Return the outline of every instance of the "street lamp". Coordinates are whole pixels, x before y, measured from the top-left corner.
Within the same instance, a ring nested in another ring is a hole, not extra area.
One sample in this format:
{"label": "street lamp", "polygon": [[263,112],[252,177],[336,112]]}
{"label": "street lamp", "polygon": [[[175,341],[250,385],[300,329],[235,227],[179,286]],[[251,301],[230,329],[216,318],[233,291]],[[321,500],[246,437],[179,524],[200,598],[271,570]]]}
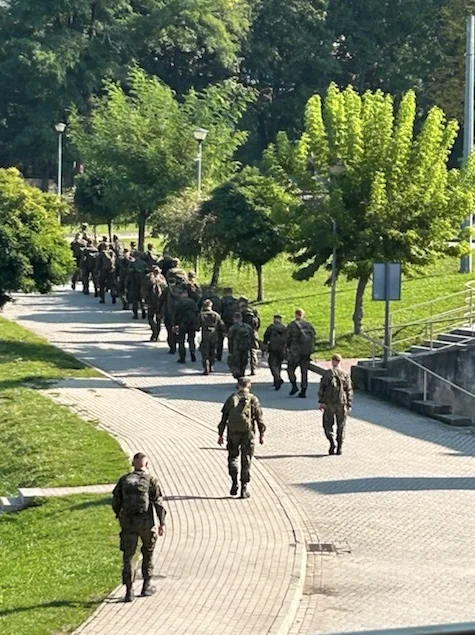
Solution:
{"label": "street lamp", "polygon": [[[330,319],[330,347],[334,348],[336,344],[336,293],[337,271],[337,259],[336,252],[337,248],[336,244],[337,224],[335,218],[329,217],[332,223],[333,241],[332,261],[331,278],[331,296]],[[347,170],[343,163],[339,162],[329,167],[330,178],[340,176]]]}
{"label": "street lamp", "polygon": [[57,186],[58,190],[58,195],[61,196],[62,194],[62,140],[63,134],[66,128],[66,123],[60,122],[55,125],[55,128],[58,134],[58,181]]}
{"label": "street lamp", "polygon": [[205,140],[207,136],[208,132],[205,128],[199,128],[194,131],[194,137],[198,144],[198,155],[197,159],[198,165],[198,195],[201,196],[202,167],[202,147]]}

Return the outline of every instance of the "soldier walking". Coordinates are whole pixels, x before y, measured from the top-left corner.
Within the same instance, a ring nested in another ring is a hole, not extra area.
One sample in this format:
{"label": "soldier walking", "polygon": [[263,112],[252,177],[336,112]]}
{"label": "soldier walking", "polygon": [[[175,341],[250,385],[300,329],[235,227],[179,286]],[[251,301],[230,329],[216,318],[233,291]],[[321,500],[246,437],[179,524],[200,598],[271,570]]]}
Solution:
{"label": "soldier walking", "polygon": [[193,299],[189,297],[186,289],[182,289],[180,293],[180,299],[175,305],[173,317],[173,329],[177,337],[179,357],[177,362],[184,364],[186,361],[186,353],[185,342],[188,342],[191,360],[192,362],[196,362],[196,351],[195,338],[197,323],[199,312],[198,305]]}
{"label": "soldier walking", "polygon": [[255,346],[255,335],[254,331],[250,325],[243,322],[242,313],[237,311],[234,316],[234,323],[228,331],[228,364],[234,378],[238,379],[245,376],[245,374],[251,352]]}
{"label": "soldier walking", "polygon": [[295,395],[298,391],[296,373],[296,369],[300,366],[301,374],[301,390],[298,396],[305,399],[308,385],[308,372],[311,356],[315,350],[316,336],[316,332],[312,324],[304,320],[305,315],[303,309],[297,309],[295,313],[295,319],[287,326],[286,335],[286,348],[288,364],[288,373],[292,388],[289,395]]}
{"label": "soldier walking", "polygon": [[258,332],[261,322],[257,310],[250,307],[248,299],[243,296],[239,298],[239,307],[243,318],[243,322],[249,325],[253,330],[255,334],[253,346],[250,352],[250,363],[251,375],[255,375],[258,361],[257,351],[258,345]]}
{"label": "soldier walking", "polygon": [[85,240],[82,238],[80,233],[76,233],[74,240],[70,244],[71,250],[72,250],[76,265],[72,278],[71,283],[72,290],[75,290],[77,283],[81,276],[80,272],[82,253],[87,244]]}
{"label": "soldier walking", "polygon": [[218,427],[218,445],[224,445],[224,433],[227,428],[228,469],[232,483],[230,491],[230,496],[236,496],[238,492],[238,459],[241,458],[241,498],[250,498],[248,487],[250,480],[250,471],[252,458],[254,454],[254,442],[256,423],[259,433],[259,441],[262,445],[264,441],[264,433],[266,429],[264,424],[262,410],[258,398],[251,393],[251,383],[250,379],[242,377],[238,380],[238,390],[227,399],[222,409],[222,417]]}
{"label": "soldier walking", "polygon": [[116,256],[114,251],[109,245],[100,243],[99,254],[97,263],[98,271],[99,295],[101,304],[105,304],[105,294],[108,289],[111,292],[112,304],[116,303],[117,290],[116,279]]}
{"label": "soldier walking", "polygon": [[133,588],[134,574],[133,560],[137,548],[139,537],[142,543],[142,569],[143,579],[142,596],[151,596],[156,590],[151,584],[153,569],[153,554],[158,535],[163,537],[166,512],[162,505],[163,496],[157,479],[148,472],[148,460],[145,454],[139,453],[134,456],[132,464],[134,468],[133,472],[121,477],[114,489],[112,507],[121,525],[120,542],[120,548],[123,553],[123,583],[126,587],[125,602],[131,602],[134,598]]}
{"label": "soldier walking", "polygon": [[202,358],[203,370],[203,374],[208,375],[213,372],[216,354],[216,347],[221,333],[224,333],[224,324],[219,313],[213,310],[213,304],[211,299],[206,299],[203,304],[203,308],[198,319],[198,328],[201,329],[201,337],[200,350]]}
{"label": "soldier walking", "polygon": [[148,271],[147,263],[141,258],[140,252],[134,251],[133,255],[127,268],[126,288],[127,292],[127,303],[132,306],[133,319],[138,319],[138,312],[140,307],[142,320],[147,317],[142,296],[142,289],[143,283]]}
{"label": "soldier walking", "polygon": [[[323,426],[326,437],[330,443],[329,454],[334,454],[341,455],[346,426],[347,414],[351,412],[353,394],[352,383],[349,374],[342,370],[340,366],[342,358],[338,353],[332,356],[332,368],[326,371],[321,380],[319,391],[319,396],[320,408],[323,412]],[[336,439],[334,430],[336,424]]]}
{"label": "soldier walking", "polygon": [[98,295],[98,289],[96,271],[96,262],[99,254],[98,249],[94,246],[93,242],[90,238],[86,243],[86,247],[82,250],[81,271],[81,275],[83,286],[83,292],[86,296],[90,294],[90,281],[92,277],[94,289],[94,294],[96,298]]}
{"label": "soldier walking", "polygon": [[152,271],[145,277],[142,288],[142,296],[146,306],[148,322],[152,332],[150,341],[157,342],[159,337],[161,323],[160,306],[160,301],[163,293],[166,287],[166,282],[159,269],[158,265],[152,265]]}
{"label": "soldier walking", "polygon": [[214,303],[215,308],[220,314],[223,320],[225,327],[225,331],[222,335],[217,347],[217,360],[221,362],[224,344],[224,339],[234,322],[234,314],[239,311],[239,300],[233,296],[233,290],[230,286],[224,289],[224,294],[220,301],[220,311]]}
{"label": "soldier walking", "polygon": [[281,372],[285,354],[286,334],[286,327],[283,323],[282,316],[277,314],[274,318],[273,324],[269,325],[265,332],[263,342],[265,350],[268,352],[268,363],[274,380],[273,384],[276,391],[280,390],[284,382],[281,376]]}

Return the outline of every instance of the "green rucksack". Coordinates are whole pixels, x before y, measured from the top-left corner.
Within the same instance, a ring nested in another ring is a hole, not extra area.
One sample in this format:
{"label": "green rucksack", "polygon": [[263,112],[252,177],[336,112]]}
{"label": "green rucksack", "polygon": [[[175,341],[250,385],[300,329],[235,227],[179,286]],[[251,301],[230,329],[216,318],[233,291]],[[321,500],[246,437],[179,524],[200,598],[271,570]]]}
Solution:
{"label": "green rucksack", "polygon": [[269,337],[268,350],[272,352],[280,352],[284,351],[286,335],[284,325],[280,328],[273,326],[270,331]]}
{"label": "green rucksack", "polygon": [[345,402],[344,389],[344,384],[343,377],[337,372],[333,372],[331,381],[327,388],[325,392],[325,402],[333,404],[342,404]]}
{"label": "green rucksack", "polygon": [[237,343],[237,350],[242,352],[249,351],[253,348],[254,344],[254,338],[253,333],[249,326],[244,324],[238,326],[236,337]]}
{"label": "green rucksack", "polygon": [[148,511],[150,506],[150,502],[149,493],[151,477],[149,473],[143,472],[133,472],[125,477],[122,486],[122,495],[123,497],[122,508],[124,515],[137,515],[142,514]]}
{"label": "green rucksack", "polygon": [[230,434],[237,433],[248,433],[252,428],[252,418],[251,397],[242,395],[236,393],[232,398],[234,401],[228,416],[228,431]]}
{"label": "green rucksack", "polygon": [[301,355],[306,355],[311,356],[315,351],[315,332],[312,326],[308,322],[300,321],[296,321],[297,326],[299,330],[299,336],[298,341],[299,347],[299,351]]}

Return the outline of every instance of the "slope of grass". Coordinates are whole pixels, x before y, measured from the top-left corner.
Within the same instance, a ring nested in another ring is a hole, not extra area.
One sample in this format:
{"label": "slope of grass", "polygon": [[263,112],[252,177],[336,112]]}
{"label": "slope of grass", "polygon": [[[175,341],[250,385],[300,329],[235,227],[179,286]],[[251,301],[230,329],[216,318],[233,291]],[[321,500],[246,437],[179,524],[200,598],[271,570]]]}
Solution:
{"label": "slope of grass", "polygon": [[91,423],[83,420],[66,408],[56,404],[38,390],[24,385],[42,386],[45,381],[70,377],[87,378],[97,376],[96,372],[86,367],[73,357],[62,352],[18,325],[0,318],[0,454],[2,458],[2,468],[0,472],[0,496],[15,494],[18,487],[67,486],[113,482],[127,467],[127,460],[117,441]]}
{"label": "slope of grass", "polygon": [[71,632],[84,621],[99,603],[120,581],[120,553],[118,549],[118,527],[110,506],[109,498],[88,496],[76,496],[60,499],[49,499],[40,506],[30,508],[17,513],[0,516],[0,632],[4,635],[46,635]]}

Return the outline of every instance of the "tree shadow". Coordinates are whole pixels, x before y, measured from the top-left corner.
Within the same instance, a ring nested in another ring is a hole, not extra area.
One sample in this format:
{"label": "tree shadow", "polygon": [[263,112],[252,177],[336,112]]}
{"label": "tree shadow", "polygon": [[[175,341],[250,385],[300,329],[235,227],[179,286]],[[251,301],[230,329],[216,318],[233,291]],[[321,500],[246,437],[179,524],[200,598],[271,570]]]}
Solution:
{"label": "tree shadow", "polygon": [[204,500],[234,500],[231,496],[201,496],[195,495],[197,496],[191,495],[173,495],[171,496],[165,496],[164,499],[166,501],[181,501]]}
{"label": "tree shadow", "polygon": [[470,491],[475,490],[475,477],[372,477],[368,478],[328,481],[301,483],[298,486],[326,495],[333,495],[412,491]]}
{"label": "tree shadow", "polygon": [[101,603],[100,599],[93,601],[56,600],[39,604],[35,604],[0,610],[0,617],[4,617],[10,615],[27,612],[33,610],[49,608],[61,608],[65,607],[74,608],[92,608],[97,606]]}
{"label": "tree shadow", "polygon": [[257,458],[260,460],[285,459],[300,458],[324,458],[330,456],[327,454],[277,454],[275,455],[257,455]]}

